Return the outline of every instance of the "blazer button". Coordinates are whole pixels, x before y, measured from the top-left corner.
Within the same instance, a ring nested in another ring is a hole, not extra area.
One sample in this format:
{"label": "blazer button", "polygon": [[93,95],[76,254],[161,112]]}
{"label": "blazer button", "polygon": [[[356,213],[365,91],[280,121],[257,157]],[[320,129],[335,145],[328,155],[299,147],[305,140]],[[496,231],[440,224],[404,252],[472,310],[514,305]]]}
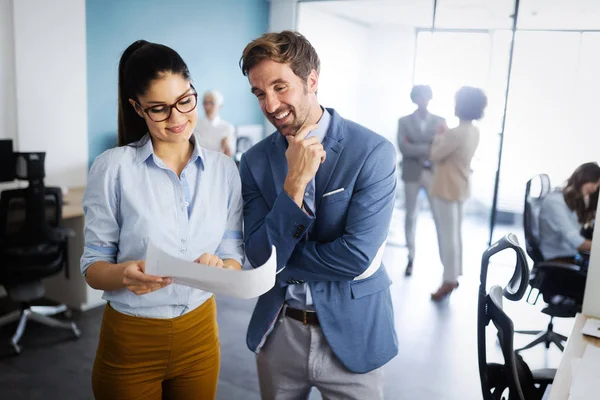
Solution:
{"label": "blazer button", "polygon": [[297,231],[303,231],[305,229],[305,225],[301,224],[302,225],[299,225],[297,229],[299,230]]}

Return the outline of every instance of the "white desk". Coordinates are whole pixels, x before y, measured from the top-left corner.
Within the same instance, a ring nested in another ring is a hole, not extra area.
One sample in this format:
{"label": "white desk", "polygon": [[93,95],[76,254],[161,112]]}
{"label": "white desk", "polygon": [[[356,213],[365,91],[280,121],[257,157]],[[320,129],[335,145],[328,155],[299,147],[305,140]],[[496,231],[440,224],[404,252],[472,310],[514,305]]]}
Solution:
{"label": "white desk", "polygon": [[582,357],[587,346],[592,345],[600,347],[600,339],[585,336],[581,333],[587,317],[582,314],[578,314],[572,331],[570,335],[558,369],[552,385],[549,400],[568,400],[570,391],[572,374],[571,373],[571,363],[572,359]]}
{"label": "white desk", "polygon": [[79,187],[70,189],[66,196],[63,197],[63,206],[62,215],[63,219],[69,219],[81,217],[83,216],[82,200],[85,189],[85,187]]}

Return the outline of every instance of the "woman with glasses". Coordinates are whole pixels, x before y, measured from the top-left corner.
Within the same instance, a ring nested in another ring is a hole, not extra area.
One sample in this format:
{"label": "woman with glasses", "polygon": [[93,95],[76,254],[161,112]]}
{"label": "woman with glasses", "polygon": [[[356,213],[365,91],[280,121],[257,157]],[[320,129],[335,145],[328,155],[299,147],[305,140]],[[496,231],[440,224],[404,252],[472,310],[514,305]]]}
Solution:
{"label": "woman with glasses", "polygon": [[172,283],[169,278],[146,274],[144,258],[149,241],[172,256],[217,267],[240,269],[243,261],[242,226],[242,205],[240,180],[234,161],[222,154],[202,150],[192,134],[197,121],[197,98],[187,66],[179,55],[169,47],[139,40],[128,47],[122,55],[119,68],[118,147],[106,151],[97,158],[91,168],[83,204],[85,215],[85,247],[80,267],[89,285],[104,292],[103,298],[107,300],[92,377],[93,392],[96,399],[210,399],[215,397],[220,363],[220,354],[214,297],[212,293]]}

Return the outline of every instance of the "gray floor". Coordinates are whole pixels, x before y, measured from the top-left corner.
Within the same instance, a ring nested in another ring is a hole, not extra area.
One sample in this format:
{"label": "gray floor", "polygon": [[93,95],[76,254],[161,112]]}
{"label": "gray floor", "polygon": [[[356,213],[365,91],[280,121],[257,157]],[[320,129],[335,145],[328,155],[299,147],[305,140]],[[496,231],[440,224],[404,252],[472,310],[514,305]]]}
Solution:
{"label": "gray floor", "polygon": [[[476,335],[476,304],[481,252],[485,249],[487,237],[487,225],[485,221],[467,220],[464,227],[465,241],[465,273],[459,289],[450,299],[439,304],[432,303],[428,295],[438,286],[441,275],[441,266],[438,258],[434,225],[428,213],[424,212],[419,221],[417,258],[413,277],[406,279],[403,274],[406,252],[403,246],[402,212],[396,212],[384,260],[393,280],[392,289],[400,351],[398,356],[386,366],[385,399],[481,399],[477,362]],[[9,357],[4,346],[0,346],[0,398],[4,400],[31,399],[91,399],[90,374],[96,347],[102,309],[74,315],[84,334],[78,341],[70,339],[69,333],[30,324],[23,340],[23,353],[16,357]],[[254,302],[224,298],[218,298],[220,335],[222,350],[222,365],[218,396],[219,400],[260,399],[253,354],[245,346],[245,332]],[[505,306],[519,329],[544,329],[547,323],[546,315],[539,313],[540,305],[534,306],[522,302]],[[547,350],[541,346],[522,353],[532,368],[557,367],[561,353],[555,348]],[[514,257],[507,255],[493,261],[490,282],[507,280]],[[558,320],[554,328],[561,333],[568,334],[573,320]],[[0,328],[0,343],[5,343],[16,328],[12,326]],[[492,357],[498,356],[498,350],[491,332],[489,351]],[[517,345],[525,344],[529,337],[517,337]],[[310,399],[320,399],[317,392]],[[3,303],[4,310],[10,305]]]}

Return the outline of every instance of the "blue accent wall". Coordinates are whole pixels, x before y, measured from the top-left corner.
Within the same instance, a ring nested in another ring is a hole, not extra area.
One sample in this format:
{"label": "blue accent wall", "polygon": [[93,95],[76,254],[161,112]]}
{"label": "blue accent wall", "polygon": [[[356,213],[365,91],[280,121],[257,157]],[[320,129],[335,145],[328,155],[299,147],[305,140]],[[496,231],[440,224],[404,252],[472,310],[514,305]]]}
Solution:
{"label": "blue accent wall", "polygon": [[[118,64],[121,53],[135,40],[142,39],[167,45],[177,51],[188,65],[196,88],[200,94],[209,89],[216,89],[223,93],[225,101],[220,116],[235,125],[244,124],[261,124],[264,120],[255,98],[251,93],[247,78],[243,76],[238,63],[244,48],[248,42],[266,32],[268,28],[269,4],[266,0],[86,0],[87,48],[88,116],[89,153],[90,163],[103,151],[116,145],[117,135],[117,88]],[[199,117],[204,114],[199,104]]]}

